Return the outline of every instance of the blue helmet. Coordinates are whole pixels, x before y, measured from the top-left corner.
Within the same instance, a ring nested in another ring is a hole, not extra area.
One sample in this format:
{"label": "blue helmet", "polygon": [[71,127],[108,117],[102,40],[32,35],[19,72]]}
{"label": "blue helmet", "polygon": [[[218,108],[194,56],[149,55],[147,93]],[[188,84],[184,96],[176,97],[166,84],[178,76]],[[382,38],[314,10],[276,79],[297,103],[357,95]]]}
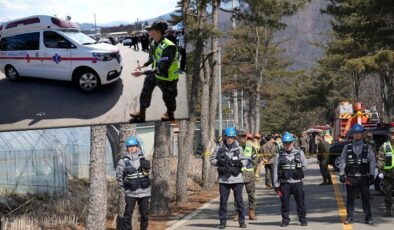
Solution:
{"label": "blue helmet", "polygon": [[354,133],[363,133],[364,131],[364,130],[363,126],[359,124],[355,124],[351,129],[351,132]]}
{"label": "blue helmet", "polygon": [[126,147],[132,146],[136,146],[139,145],[138,140],[133,136],[129,137],[126,141],[125,146],[126,144]]}
{"label": "blue helmet", "polygon": [[235,128],[233,127],[228,127],[227,129],[226,127],[225,134],[227,137],[236,137],[237,133]]}
{"label": "blue helmet", "polygon": [[282,138],[282,141],[283,143],[288,142],[293,142],[294,140],[294,136],[288,132],[285,132],[285,133]]}

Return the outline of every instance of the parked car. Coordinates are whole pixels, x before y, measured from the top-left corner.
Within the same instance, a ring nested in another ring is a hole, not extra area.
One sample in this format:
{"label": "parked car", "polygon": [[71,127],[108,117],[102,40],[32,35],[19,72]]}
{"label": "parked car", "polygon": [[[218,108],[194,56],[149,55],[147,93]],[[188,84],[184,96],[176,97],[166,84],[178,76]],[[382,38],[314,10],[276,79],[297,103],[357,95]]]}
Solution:
{"label": "parked car", "polygon": [[100,38],[98,41],[98,43],[101,43],[112,44],[110,40],[106,38]]}
{"label": "parked car", "polygon": [[132,43],[132,38],[130,37],[125,37],[123,41],[123,45],[126,46],[130,46]]}
{"label": "parked car", "polygon": [[99,44],[94,40],[81,32],[78,26],[73,22],[62,20],[52,16],[31,16],[33,17],[24,18],[3,23],[0,30],[1,37],[0,42],[0,71],[4,73],[7,78],[12,81],[18,80],[21,76],[51,79],[57,80],[72,81],[84,92],[90,92],[95,90],[101,85],[109,84],[118,80],[122,70],[122,61],[118,48],[112,45],[104,44]]}

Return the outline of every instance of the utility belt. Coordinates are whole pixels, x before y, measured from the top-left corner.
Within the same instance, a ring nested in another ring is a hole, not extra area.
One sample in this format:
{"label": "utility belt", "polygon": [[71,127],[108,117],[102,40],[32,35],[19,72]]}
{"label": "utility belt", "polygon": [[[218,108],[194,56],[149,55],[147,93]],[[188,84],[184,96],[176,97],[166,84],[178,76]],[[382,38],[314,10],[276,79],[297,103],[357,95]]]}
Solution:
{"label": "utility belt", "polygon": [[218,172],[220,176],[226,176],[224,177],[228,178],[232,176],[237,177],[241,172],[241,168],[239,167],[228,165],[230,166],[219,166],[218,168]]}
{"label": "utility belt", "polygon": [[140,172],[139,173],[128,175],[125,176],[124,181],[124,185],[126,189],[131,189],[129,190],[134,191],[140,188],[142,189],[146,189],[147,188],[151,185],[149,177],[147,177],[144,173]]}
{"label": "utility belt", "polygon": [[293,165],[289,166],[283,166],[279,168],[278,175],[279,179],[286,180],[294,179],[295,180],[300,180],[304,178],[304,174],[302,168],[297,168],[296,165]]}

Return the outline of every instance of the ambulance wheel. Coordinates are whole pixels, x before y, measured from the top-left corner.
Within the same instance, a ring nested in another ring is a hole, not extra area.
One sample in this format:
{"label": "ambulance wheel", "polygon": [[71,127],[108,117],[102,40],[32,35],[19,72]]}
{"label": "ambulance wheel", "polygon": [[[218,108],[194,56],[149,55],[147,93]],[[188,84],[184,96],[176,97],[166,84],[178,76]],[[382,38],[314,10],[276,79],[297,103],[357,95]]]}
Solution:
{"label": "ambulance wheel", "polygon": [[76,76],[75,81],[75,82],[80,90],[87,93],[92,92],[98,89],[100,85],[100,79],[98,75],[92,70],[87,69],[83,69],[79,71],[78,72]]}
{"label": "ambulance wheel", "polygon": [[12,81],[14,81],[18,80],[19,76],[19,74],[15,68],[13,66],[9,65],[8,65],[5,70],[5,74],[8,79]]}

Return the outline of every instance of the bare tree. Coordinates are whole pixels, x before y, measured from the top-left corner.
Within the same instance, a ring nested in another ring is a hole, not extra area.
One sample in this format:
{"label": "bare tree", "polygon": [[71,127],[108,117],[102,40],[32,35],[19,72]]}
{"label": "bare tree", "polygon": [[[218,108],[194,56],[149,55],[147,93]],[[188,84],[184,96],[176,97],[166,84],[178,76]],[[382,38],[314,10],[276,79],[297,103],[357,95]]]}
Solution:
{"label": "bare tree", "polygon": [[[189,120],[183,125],[181,121],[181,127],[185,126],[185,129],[181,129],[179,139],[180,143],[179,148],[179,154],[192,154],[193,148],[193,143],[195,131],[195,126],[197,106],[198,95],[200,84],[200,69],[202,61],[201,58],[203,50],[204,42],[204,22],[203,22],[205,13],[206,13],[207,0],[203,0],[199,2],[198,9],[197,27],[196,36],[195,49],[193,53],[193,66],[191,87],[190,100],[190,116]],[[185,181],[181,182],[182,177],[181,173],[185,172],[178,170],[177,181],[183,183],[176,186],[185,186]],[[183,194],[177,194],[177,197],[180,199],[187,195],[185,188],[178,188],[177,191],[183,191]],[[188,17],[189,13],[185,6],[183,14]],[[182,161],[187,160],[189,156],[184,155],[180,157],[187,157],[182,159]],[[191,2],[189,1],[184,1],[185,5]],[[185,18],[186,24],[189,19]],[[184,170],[187,168],[183,167],[182,170]],[[187,23],[185,26],[187,27]]]}
{"label": "bare tree", "polygon": [[86,228],[90,230],[102,229],[106,229],[107,203],[106,175],[106,126],[91,126],[91,139],[90,156],[89,179],[90,184],[89,187],[89,191],[88,212],[86,222]]}
{"label": "bare tree", "polygon": [[[187,175],[188,175],[191,151],[193,147],[192,144],[193,144],[192,139],[187,138],[188,132],[188,123],[185,119],[179,122],[180,128],[178,138],[178,144],[179,144],[177,172],[176,183],[176,202],[178,206],[187,203]],[[190,4],[190,0],[182,0],[182,8],[183,20],[185,31],[184,36],[185,50],[188,43],[188,23],[190,19],[189,12],[188,14]],[[192,110],[194,110],[195,103],[192,99],[197,97],[193,95],[189,100],[191,103]]]}
{"label": "bare tree", "polygon": [[151,213],[157,216],[164,215],[168,215],[170,212],[170,195],[169,182],[171,181],[171,177],[170,170],[168,170],[170,162],[170,139],[171,135],[170,124],[169,122],[155,122],[155,131],[154,150],[152,166],[152,194],[154,194],[151,198]]}

